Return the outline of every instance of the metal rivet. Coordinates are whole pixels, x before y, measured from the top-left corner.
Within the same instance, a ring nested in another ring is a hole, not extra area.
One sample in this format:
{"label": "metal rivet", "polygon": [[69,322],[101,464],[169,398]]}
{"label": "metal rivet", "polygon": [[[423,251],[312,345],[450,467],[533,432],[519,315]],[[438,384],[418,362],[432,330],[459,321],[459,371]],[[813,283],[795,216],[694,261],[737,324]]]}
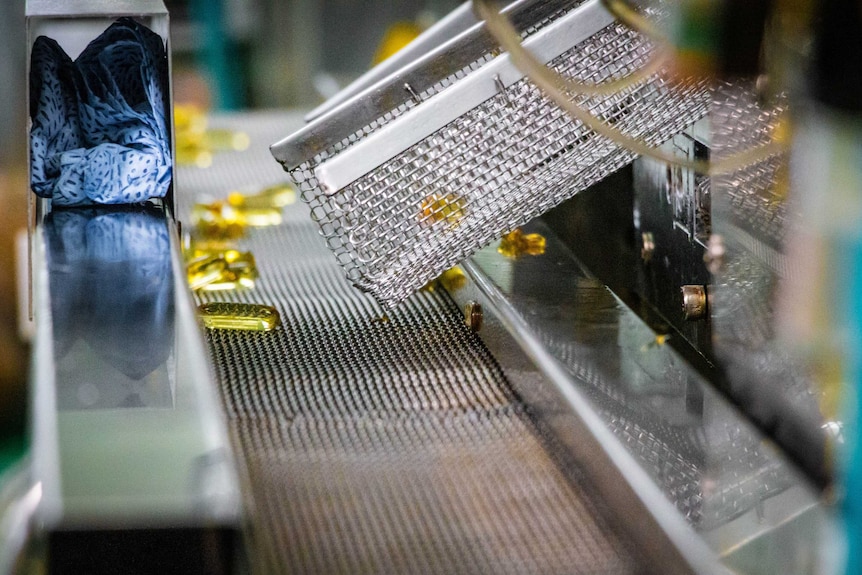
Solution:
{"label": "metal rivet", "polygon": [[474,301],[470,301],[465,304],[464,315],[465,323],[473,332],[477,332],[481,329],[483,321],[483,311],[481,306],[482,305]]}
{"label": "metal rivet", "polygon": [[685,285],[681,288],[683,299],[682,306],[685,320],[690,321],[695,321],[705,318],[707,314],[707,296],[706,287],[702,285]]}
{"label": "metal rivet", "polygon": [[404,88],[408,93],[417,105],[422,103],[422,100],[413,88],[409,83],[405,83]]}

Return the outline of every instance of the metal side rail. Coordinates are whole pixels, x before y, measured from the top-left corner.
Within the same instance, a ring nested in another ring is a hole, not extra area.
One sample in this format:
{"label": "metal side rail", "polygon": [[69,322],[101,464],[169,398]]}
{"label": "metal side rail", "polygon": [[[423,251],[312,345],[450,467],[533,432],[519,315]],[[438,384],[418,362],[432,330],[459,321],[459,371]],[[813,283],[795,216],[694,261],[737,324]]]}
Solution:
{"label": "metal side rail", "polygon": [[177,226],[162,207],[120,206],[55,210],[39,218],[32,234],[35,336],[32,356],[31,486],[22,502],[32,501],[33,559],[39,573],[235,573],[241,565],[240,549],[241,515],[239,485],[221,410],[181,265]]}
{"label": "metal side rail", "polygon": [[835,518],[814,487],[786,458],[667,344],[667,333],[656,333],[606,287],[587,272],[567,248],[540,219],[523,228],[524,233],[540,233],[546,237],[546,252],[540,256],[503,257],[492,245],[463,264],[468,280],[451,294],[462,305],[478,303],[484,311],[483,341],[499,360],[514,389],[565,446],[570,457],[586,471],[616,513],[635,518],[638,525],[632,535],[639,547],[672,554],[675,548],[696,571],[709,573],[724,567],[738,573],[830,573],[829,563],[840,537]]}

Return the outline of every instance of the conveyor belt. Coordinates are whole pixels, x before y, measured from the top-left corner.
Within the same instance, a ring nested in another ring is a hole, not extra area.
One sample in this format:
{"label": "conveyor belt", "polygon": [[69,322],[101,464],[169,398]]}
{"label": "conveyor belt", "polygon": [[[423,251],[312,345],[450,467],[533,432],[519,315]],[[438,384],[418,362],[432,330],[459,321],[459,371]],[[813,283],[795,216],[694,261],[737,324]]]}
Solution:
{"label": "conveyor belt", "polygon": [[[252,231],[241,245],[256,254],[260,277],[254,290],[201,297],[263,303],[278,307],[285,325],[271,333],[212,331],[208,338],[235,448],[245,475],[253,531],[252,558],[256,573],[631,573],[643,568],[602,507],[573,473],[562,473],[543,437],[480,339],[467,329],[455,304],[444,292],[421,292],[393,310],[380,307],[372,298],[350,287],[301,203],[287,207],[284,225]],[[219,125],[243,129],[253,137],[250,151],[217,156],[211,169],[182,168],[178,175],[180,215],[200,196],[223,197],[230,189],[254,189],[286,179],[264,147],[296,126],[296,118],[271,114],[231,116]]]}

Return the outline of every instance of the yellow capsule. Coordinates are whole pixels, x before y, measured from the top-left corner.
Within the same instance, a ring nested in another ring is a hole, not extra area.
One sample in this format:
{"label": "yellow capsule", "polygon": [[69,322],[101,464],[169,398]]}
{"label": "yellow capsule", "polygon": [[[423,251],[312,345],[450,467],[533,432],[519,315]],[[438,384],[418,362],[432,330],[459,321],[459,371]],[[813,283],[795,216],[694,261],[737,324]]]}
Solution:
{"label": "yellow capsule", "polygon": [[217,201],[207,204],[199,203],[192,206],[191,219],[197,234],[208,238],[237,239],[245,234],[247,224],[243,216],[234,208],[221,201]]}
{"label": "yellow capsule", "polygon": [[251,252],[242,252],[236,249],[227,249],[220,254],[228,264],[234,264],[238,262],[242,262],[251,260],[253,264],[254,259]]}
{"label": "yellow capsule", "polygon": [[296,193],[292,186],[285,184],[280,184],[268,187],[255,194],[246,194],[236,191],[230,192],[227,199],[229,204],[239,209],[253,209],[282,208],[288,205],[293,204],[296,200]]}
{"label": "yellow capsule", "polygon": [[465,285],[467,280],[466,276],[461,268],[457,266],[443,272],[438,279],[440,283],[447,291],[451,292],[459,290]]}
{"label": "yellow capsule", "polygon": [[421,202],[420,209],[420,222],[425,223],[429,223],[446,222],[453,225],[457,225],[466,214],[466,201],[464,197],[456,194],[441,194],[433,193],[428,196]]}
{"label": "yellow capsule", "polygon": [[377,48],[372,61],[372,65],[378,64],[396,53],[416,38],[423,31],[418,25],[412,22],[400,21],[392,24],[385,30],[383,38]]}
{"label": "yellow capsule", "polygon": [[535,256],[544,254],[546,247],[546,241],[545,237],[538,233],[524,234],[520,228],[519,228],[503,236],[497,249],[499,253],[507,257],[514,258],[524,255],[531,255]]}
{"label": "yellow capsule", "polygon": [[209,329],[222,329],[260,331],[269,331],[277,327],[280,323],[280,317],[278,312],[274,307],[258,304],[223,302],[210,302],[198,306],[198,313],[205,327]]}
{"label": "yellow capsule", "polygon": [[190,104],[174,104],[174,127],[177,134],[192,132],[200,133],[206,130],[207,126],[207,117],[203,110],[197,106]]}
{"label": "yellow capsule", "polygon": [[175,158],[177,165],[191,165],[200,168],[207,168],[211,166],[213,162],[213,157],[211,152],[206,149],[194,146],[181,146],[177,145]]}
{"label": "yellow capsule", "polygon": [[256,197],[265,198],[270,202],[272,207],[284,207],[293,204],[296,200],[296,192],[292,185],[282,183],[264,188]]}
{"label": "yellow capsule", "polygon": [[242,252],[232,249],[223,252],[222,256],[226,262],[229,270],[241,276],[253,277],[257,276],[256,260],[251,252]]}
{"label": "yellow capsule", "polygon": [[197,291],[206,292],[229,291],[235,291],[244,288],[254,287],[254,279],[247,279],[243,282],[234,274],[228,272],[227,274],[223,274],[218,280],[205,285],[198,289]]}
{"label": "yellow capsule", "polygon": [[205,235],[198,232],[191,234],[189,242],[189,253],[193,255],[211,254],[224,251],[233,247],[236,243],[235,238],[224,237],[220,237],[213,235]]}
{"label": "yellow capsule", "polygon": [[216,280],[201,286],[198,291],[231,291],[243,288],[250,289],[255,287],[255,280],[257,276],[256,268],[236,270],[228,268],[222,272]]}
{"label": "yellow capsule", "polygon": [[189,287],[193,290],[199,290],[210,284],[220,281],[224,273],[227,269],[227,262],[222,258],[215,256],[205,256],[196,258],[187,264],[187,279]]}
{"label": "yellow capsule", "polygon": [[237,131],[222,129],[210,129],[205,132],[205,139],[207,147],[215,151],[244,151],[250,146],[250,139],[247,133]]}
{"label": "yellow capsule", "polygon": [[254,227],[261,227],[272,226],[281,224],[283,220],[282,213],[280,208],[241,208],[238,211],[243,220],[246,225]]}

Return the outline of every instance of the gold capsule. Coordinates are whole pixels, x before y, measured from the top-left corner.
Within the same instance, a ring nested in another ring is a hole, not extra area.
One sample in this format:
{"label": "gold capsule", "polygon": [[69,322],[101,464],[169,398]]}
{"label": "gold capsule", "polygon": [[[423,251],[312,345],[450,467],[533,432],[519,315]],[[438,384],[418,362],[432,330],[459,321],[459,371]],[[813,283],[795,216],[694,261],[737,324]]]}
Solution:
{"label": "gold capsule", "polygon": [[293,204],[296,200],[296,193],[293,187],[287,184],[279,184],[267,187],[255,194],[245,194],[235,191],[229,193],[227,200],[229,204],[239,209],[282,208],[288,205]]}
{"label": "gold capsule", "polygon": [[255,278],[239,276],[232,272],[225,272],[218,280],[202,286],[197,291],[207,292],[230,291],[235,291],[241,289],[250,289],[255,287]]}
{"label": "gold capsule", "polygon": [[545,237],[538,233],[524,234],[520,228],[519,228],[503,236],[497,249],[499,253],[507,257],[514,258],[524,255],[530,255],[534,256],[544,254],[546,247],[546,241]]}
{"label": "gold capsule", "polygon": [[178,134],[191,133],[200,133],[206,130],[207,126],[207,117],[203,110],[197,106],[190,104],[174,104],[174,126],[175,130]]}
{"label": "gold capsule", "polygon": [[465,285],[467,280],[466,276],[461,268],[457,266],[443,272],[438,279],[440,283],[447,291],[451,292],[459,290]]}
{"label": "gold capsule", "polygon": [[209,329],[221,329],[259,331],[269,331],[277,327],[280,323],[280,317],[278,311],[274,308],[268,305],[227,302],[210,302],[198,306],[198,314],[205,327]]}
{"label": "gold capsule", "polygon": [[250,146],[250,139],[247,133],[237,131],[222,129],[210,129],[205,132],[205,141],[208,148],[214,151],[244,151]]}
{"label": "gold capsule", "polygon": [[224,259],[217,256],[208,255],[196,258],[191,261],[187,264],[187,279],[189,287],[193,290],[198,290],[216,282],[220,281],[224,273],[228,268],[228,264]]}
{"label": "gold capsule", "polygon": [[195,165],[201,168],[205,168],[211,166],[213,162],[213,153],[220,151],[241,151],[247,149],[250,144],[250,139],[247,133],[223,129],[208,129],[206,113],[196,106],[188,105],[175,105],[174,110],[175,145],[175,159],[178,164],[185,165]]}
{"label": "gold capsule", "polygon": [[450,293],[461,289],[466,284],[467,278],[463,271],[458,265],[445,271],[439,276],[421,288],[425,291],[432,292],[436,291],[437,287],[441,286]]}
{"label": "gold capsule", "polygon": [[187,266],[189,286],[194,290],[201,291],[225,291],[243,288],[253,288],[258,275],[255,258],[251,252],[245,252],[234,249],[209,252],[198,250],[190,251],[188,255],[189,259]]}
{"label": "gold capsule", "polygon": [[192,222],[202,234],[210,236],[241,232],[244,233],[246,227],[262,227],[282,224],[282,210],[278,207],[265,207],[249,208],[233,205],[229,202],[219,200],[206,204],[201,203],[193,205],[192,212]]}
{"label": "gold capsule", "polygon": [[466,214],[466,201],[464,197],[456,194],[443,194],[433,193],[426,197],[420,204],[420,223],[432,223],[445,222],[456,226]]}
{"label": "gold capsule", "polygon": [[253,227],[264,227],[278,225],[282,223],[283,219],[281,208],[271,208],[243,208],[238,210],[238,214],[245,225]]}

